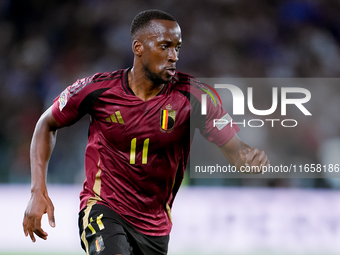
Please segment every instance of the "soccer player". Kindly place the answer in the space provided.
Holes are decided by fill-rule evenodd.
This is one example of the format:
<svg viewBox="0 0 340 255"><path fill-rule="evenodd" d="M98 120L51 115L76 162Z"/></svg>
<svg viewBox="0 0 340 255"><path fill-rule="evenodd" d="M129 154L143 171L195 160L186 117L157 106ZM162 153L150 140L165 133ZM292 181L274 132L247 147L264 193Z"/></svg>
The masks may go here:
<svg viewBox="0 0 340 255"><path fill-rule="evenodd" d="M24 233L35 242L35 234L43 239L47 239L47 234L41 227L42 214L47 213L50 225L55 227L54 208L48 194L46 180L47 166L55 144L57 130L75 123L86 114L90 115L89 137L85 155L85 166L86 178L80 197L79 229L82 246L87 254L101 254L106 255L119 254L150 255L167 254L169 235L172 225L170 211L171 207L184 175L194 128L198 128L204 137L218 146L229 161L239 168L247 164L251 166L269 165L269 161L265 153L242 142L236 133L240 129L235 125L228 124L213 127L213 119L231 120L229 116L207 87L188 75L176 71L176 64L182 42L180 26L172 16L159 10L148 10L138 14L134 19L131 26L132 49L134 54L133 67L106 73L99 73L77 81L62 92L54 101L52 106L43 113L36 125L31 144L31 167L32 179L31 198L26 209L23 222ZM207 115L201 115L201 94L209 94L206 107Z"/></svg>

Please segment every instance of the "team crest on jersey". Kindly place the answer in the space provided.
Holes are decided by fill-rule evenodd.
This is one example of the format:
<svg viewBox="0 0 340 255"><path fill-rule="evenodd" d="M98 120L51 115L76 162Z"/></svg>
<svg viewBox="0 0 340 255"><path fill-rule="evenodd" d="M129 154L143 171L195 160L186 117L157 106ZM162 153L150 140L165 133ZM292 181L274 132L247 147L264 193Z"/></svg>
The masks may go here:
<svg viewBox="0 0 340 255"><path fill-rule="evenodd" d="M59 108L61 112L62 110L65 106L66 105L70 94L69 93L68 89L65 89L60 95L58 100L59 102Z"/></svg>
<svg viewBox="0 0 340 255"><path fill-rule="evenodd" d="M160 125L163 130L170 130L174 127L175 123L176 110L167 110L163 109L161 110Z"/></svg>

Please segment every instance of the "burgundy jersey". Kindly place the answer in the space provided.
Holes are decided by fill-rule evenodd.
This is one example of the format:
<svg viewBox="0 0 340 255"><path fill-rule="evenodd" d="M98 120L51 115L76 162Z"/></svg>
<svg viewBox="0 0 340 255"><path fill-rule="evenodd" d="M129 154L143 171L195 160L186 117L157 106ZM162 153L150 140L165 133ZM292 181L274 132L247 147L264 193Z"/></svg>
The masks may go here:
<svg viewBox="0 0 340 255"><path fill-rule="evenodd" d="M219 146L225 144L239 130L238 125L213 127L213 119L225 118L227 114L218 102L214 100L207 100L207 115L201 115L201 96L209 89L197 81L191 76L177 72L170 83L166 84L159 94L147 101L140 100L128 86L127 74L129 69L105 73L98 73L91 77L85 78L77 81L62 92L54 101L52 112L54 117L60 124L69 125L74 123L87 113L91 117L88 142L85 155L85 165L86 179L80 196L81 202L81 209L88 205L99 203L110 207L141 232L148 235L160 236L169 234L172 226L170 212L173 200L182 181L186 167L192 138L193 129L198 127L203 137Z"/></svg>

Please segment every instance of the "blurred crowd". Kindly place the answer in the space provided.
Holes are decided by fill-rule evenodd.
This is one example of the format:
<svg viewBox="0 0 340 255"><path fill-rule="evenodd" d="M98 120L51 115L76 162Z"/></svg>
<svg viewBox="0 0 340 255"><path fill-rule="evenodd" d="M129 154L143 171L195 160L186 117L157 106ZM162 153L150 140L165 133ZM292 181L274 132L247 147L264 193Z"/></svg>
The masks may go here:
<svg viewBox="0 0 340 255"><path fill-rule="evenodd" d="M153 8L160 9L170 13L177 19L182 29L183 43L178 64L178 70L200 77L270 78L306 78L310 77L329 78L337 78L340 74L340 2L336 0L323 1L319 0L171 0L167 1L147 0L143 1L131 0L80 0L76 1L62 0L1 0L0 5L0 74L2 78L0 84L0 183L26 183L30 182L29 150L30 142L35 124L41 114L64 88L78 79L99 72L111 71L132 66L132 57L129 27L134 15L143 10ZM310 89L317 92L319 101L325 100L330 107L326 115L322 112L317 113L320 106L313 107L316 118L301 124L297 129L262 129L267 133L257 135L262 139L255 145L265 149L275 162L288 161L294 156L303 157L306 162L321 163L322 159L318 152L324 140L340 137L340 118L338 112L340 90L335 86L327 90L315 84ZM86 143L88 119L84 118L78 124L67 129L59 131L57 143L50 165L48 178L51 183L81 183L84 178L83 156ZM193 185L203 184L281 186L334 187L324 179L302 180L263 180L255 182L251 180L195 180L191 179L187 181ZM275 139L268 139L275 134Z"/></svg>

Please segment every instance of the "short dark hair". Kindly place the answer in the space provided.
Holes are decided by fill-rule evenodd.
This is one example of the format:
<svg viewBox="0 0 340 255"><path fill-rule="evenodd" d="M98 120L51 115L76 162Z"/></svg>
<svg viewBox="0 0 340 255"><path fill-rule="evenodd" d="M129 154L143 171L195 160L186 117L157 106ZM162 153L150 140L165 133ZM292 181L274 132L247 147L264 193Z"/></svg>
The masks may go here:
<svg viewBox="0 0 340 255"><path fill-rule="evenodd" d="M146 27L150 22L152 20L158 19L163 20L167 20L177 22L175 18L171 15L163 11L155 9L149 9L151 10L147 10L143 11L136 15L131 24L130 31L131 38L133 38L139 30Z"/></svg>

